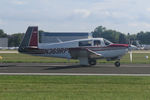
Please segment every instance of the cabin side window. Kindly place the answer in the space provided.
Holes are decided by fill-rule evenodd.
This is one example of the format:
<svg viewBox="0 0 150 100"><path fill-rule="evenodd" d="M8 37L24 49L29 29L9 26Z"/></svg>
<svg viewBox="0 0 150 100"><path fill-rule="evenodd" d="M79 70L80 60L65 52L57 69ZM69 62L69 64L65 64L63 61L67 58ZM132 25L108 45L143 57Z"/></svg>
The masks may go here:
<svg viewBox="0 0 150 100"><path fill-rule="evenodd" d="M80 41L79 44L79 46L92 46L92 41Z"/></svg>
<svg viewBox="0 0 150 100"><path fill-rule="evenodd" d="M101 41L99 40L94 40L94 46L101 46Z"/></svg>

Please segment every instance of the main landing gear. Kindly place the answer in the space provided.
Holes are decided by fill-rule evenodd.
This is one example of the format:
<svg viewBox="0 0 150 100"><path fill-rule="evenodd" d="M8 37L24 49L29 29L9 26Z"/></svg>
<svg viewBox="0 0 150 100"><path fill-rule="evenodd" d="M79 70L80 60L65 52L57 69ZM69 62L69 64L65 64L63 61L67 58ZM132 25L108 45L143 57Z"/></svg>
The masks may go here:
<svg viewBox="0 0 150 100"><path fill-rule="evenodd" d="M97 61L96 63L96 59L89 59L88 61L89 65L93 66L96 65ZM116 67L120 67L120 60L119 60L114 63L114 64Z"/></svg>
<svg viewBox="0 0 150 100"><path fill-rule="evenodd" d="M97 63L95 59L89 59L88 61L89 65L93 66L97 64L95 63Z"/></svg>
<svg viewBox="0 0 150 100"><path fill-rule="evenodd" d="M117 67L120 67L120 61L117 61L113 64Z"/></svg>

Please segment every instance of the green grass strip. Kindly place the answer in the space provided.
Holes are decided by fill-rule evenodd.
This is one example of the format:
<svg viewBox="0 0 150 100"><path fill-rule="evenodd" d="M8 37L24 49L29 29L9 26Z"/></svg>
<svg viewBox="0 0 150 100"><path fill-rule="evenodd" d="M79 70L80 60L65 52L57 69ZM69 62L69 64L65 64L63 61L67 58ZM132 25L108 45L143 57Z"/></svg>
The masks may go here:
<svg viewBox="0 0 150 100"><path fill-rule="evenodd" d="M0 76L0 99L3 100L149 100L150 96L149 94L150 92L150 77L139 77L119 76Z"/></svg>
<svg viewBox="0 0 150 100"><path fill-rule="evenodd" d="M1 63L77 63L80 61L76 60L72 60L68 61L67 59L56 58L48 57L40 57L34 56L23 54L18 53L18 54L13 53L9 54L4 53L0 54L0 56L4 57L2 58L4 59L0 60ZM132 63L137 64L150 64L150 53L133 53L133 61ZM128 64L132 62L130 62L129 55L130 54L126 54L121 60L121 63L126 63ZM101 59L97 61L99 62L97 63L112 63L114 62L109 62L105 60ZM149 56L148 60L147 58L146 60L145 56Z"/></svg>

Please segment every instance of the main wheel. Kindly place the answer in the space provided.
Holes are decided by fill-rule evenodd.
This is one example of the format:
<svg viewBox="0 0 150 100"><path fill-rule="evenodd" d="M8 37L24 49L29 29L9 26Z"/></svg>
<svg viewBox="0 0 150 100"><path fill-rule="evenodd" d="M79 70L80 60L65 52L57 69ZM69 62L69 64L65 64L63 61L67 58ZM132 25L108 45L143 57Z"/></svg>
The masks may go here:
<svg viewBox="0 0 150 100"><path fill-rule="evenodd" d="M118 61L116 61L115 64L116 67L120 67L120 62Z"/></svg>
<svg viewBox="0 0 150 100"><path fill-rule="evenodd" d="M94 59L89 59L89 64L92 65L96 65L96 60Z"/></svg>

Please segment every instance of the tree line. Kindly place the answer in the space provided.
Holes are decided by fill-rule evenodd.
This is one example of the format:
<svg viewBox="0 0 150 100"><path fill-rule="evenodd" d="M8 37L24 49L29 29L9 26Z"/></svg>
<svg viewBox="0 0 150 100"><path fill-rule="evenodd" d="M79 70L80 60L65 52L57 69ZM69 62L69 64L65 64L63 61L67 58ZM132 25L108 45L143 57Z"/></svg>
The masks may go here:
<svg viewBox="0 0 150 100"><path fill-rule="evenodd" d="M0 38L8 38L8 46L11 47L18 47L20 44L24 35L24 33L18 33L12 34L10 35L6 33L1 29L0 30Z"/></svg>
<svg viewBox="0 0 150 100"><path fill-rule="evenodd" d="M99 26L95 28L93 32L91 32L93 37L96 38L102 37L103 38L107 39L112 42L115 43L127 44L131 44L131 43L135 45L137 40L142 44L150 44L150 32L144 32L142 31L136 34L132 34L128 33L127 35L123 33L119 32L115 30L107 29L108 28L101 26ZM24 35L24 33L18 33L12 34L10 35L6 33L1 29L0 30L0 38L8 38L8 46L11 47L18 47L20 44ZM40 30L39 33L44 32Z"/></svg>
<svg viewBox="0 0 150 100"><path fill-rule="evenodd" d="M137 40L140 44L150 44L150 32L144 32L142 31L136 34L132 34L128 33L127 35L123 33L116 31L117 30L106 29L106 27L100 26L99 26L92 32L92 36L96 38L100 37L105 38L114 43L130 44L132 44L136 45Z"/></svg>

